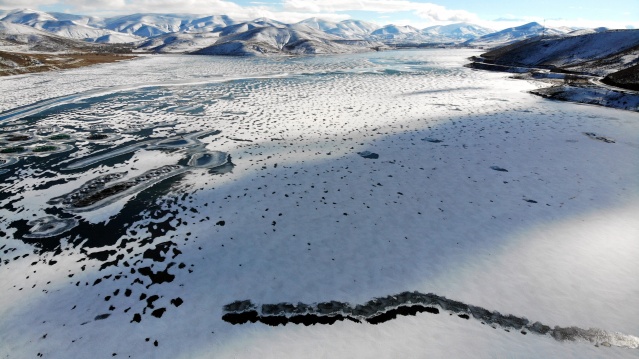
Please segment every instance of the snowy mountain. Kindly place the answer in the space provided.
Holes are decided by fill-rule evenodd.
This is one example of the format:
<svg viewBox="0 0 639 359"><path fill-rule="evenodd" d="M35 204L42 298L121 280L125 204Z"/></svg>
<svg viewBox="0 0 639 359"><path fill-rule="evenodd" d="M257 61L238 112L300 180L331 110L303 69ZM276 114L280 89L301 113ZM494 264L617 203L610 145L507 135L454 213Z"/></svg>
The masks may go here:
<svg viewBox="0 0 639 359"><path fill-rule="evenodd" d="M4 21L0 21L0 50L4 51L21 52L49 52L72 51L97 51L103 49L116 52L121 52L113 45L108 45L111 47L105 47L106 45L91 44L85 41L64 37L28 26ZM107 42L106 38L101 42Z"/></svg>
<svg viewBox="0 0 639 359"><path fill-rule="evenodd" d="M482 54L482 58L491 63L508 66L539 67L557 68L570 71L583 72L599 75L605 75L615 71L619 71L639 63L639 30L612 30L608 31L588 33L583 35L569 36L558 38L542 38L532 39L507 46Z"/></svg>
<svg viewBox="0 0 639 359"><path fill-rule="evenodd" d="M571 31L570 32L565 35L567 36L576 36L589 34L603 32L610 30L609 28L603 27L597 27L599 28L589 29L590 28L583 29L579 29Z"/></svg>
<svg viewBox="0 0 639 359"><path fill-rule="evenodd" d="M351 46L356 52L369 47L379 48L379 42L396 46L412 46L420 44L456 44L471 46L497 47L542 35L546 37L568 36L572 37L605 31L606 29L545 28L536 22L495 32L477 25L466 23L432 26L421 30L411 26L387 25L382 27L359 20L329 21L318 18L310 18L295 24L288 24L268 18L260 18L248 21L238 22L225 15L158 14L142 13L107 18L23 9L0 12L0 21L26 26L65 38L101 43L136 43L142 51L161 52L194 52L201 49L205 52L239 53L256 54L279 52L289 53L344 52L346 47ZM293 42L305 41L310 47L298 48L288 43L291 38Z"/></svg>
<svg viewBox="0 0 639 359"><path fill-rule="evenodd" d="M235 21L226 16L207 16L203 17L198 15L160 14L134 14L106 19L105 23L105 27L114 31L132 34L143 37L151 37L161 35L168 33L183 32L201 32L214 31L235 23Z"/></svg>
<svg viewBox="0 0 639 359"><path fill-rule="evenodd" d="M196 51L203 48L211 46L219 39L219 33L205 32L199 33L171 33L165 34L151 38L145 41L138 46L138 50L159 53L184 53Z"/></svg>
<svg viewBox="0 0 639 359"><path fill-rule="evenodd" d="M37 28L39 24L45 23L48 21L58 21L53 15L44 12L28 9L11 10L2 16L0 20L17 24L25 25Z"/></svg>
<svg viewBox="0 0 639 359"><path fill-rule="evenodd" d="M304 25L297 24L285 27L267 26L259 27L240 33L222 37L213 45L194 52L196 54L241 56L265 56L273 54L315 54L346 53L360 51L369 51L384 45L370 41L344 40L337 36L331 35Z"/></svg>
<svg viewBox="0 0 639 359"><path fill-rule="evenodd" d="M131 34L143 37L151 37L168 33L180 31L181 26L184 21L182 17L175 15L136 14L107 19L105 23L106 28L114 31Z"/></svg>
<svg viewBox="0 0 639 359"><path fill-rule="evenodd" d="M407 42L421 42L425 39L421 34L420 30L414 27L408 25L404 26L392 25L387 25L372 32L371 34L374 39L381 41L390 43Z"/></svg>
<svg viewBox="0 0 639 359"><path fill-rule="evenodd" d="M5 14L0 20L1 21L28 26L67 38L83 40L91 42L100 42L129 43L141 40L139 37L118 33L104 28L94 27L105 25L101 18L55 13L48 13L27 9L11 11Z"/></svg>
<svg viewBox="0 0 639 359"><path fill-rule="evenodd" d="M502 30L497 32L491 33L465 42L464 45L474 46L491 47L502 46L526 39L538 36L548 36L548 37L565 35L570 29L563 29L547 28L536 22L532 22L527 24Z"/></svg>
<svg viewBox="0 0 639 359"><path fill-rule="evenodd" d="M261 18L250 21L243 22L227 26L223 28L219 29L219 36L226 36L243 33L257 28L269 27L282 28L286 27L287 25L281 22L265 18Z"/></svg>
<svg viewBox="0 0 639 359"><path fill-rule="evenodd" d="M56 19L60 21L70 20L76 23L90 26L98 28L105 28L105 19L100 17L81 15L69 14L65 13L53 12L48 13Z"/></svg>
<svg viewBox="0 0 639 359"><path fill-rule="evenodd" d="M420 32L427 38L429 42L460 42L473 39L493 33L494 30L477 25L466 23L458 23L454 24L433 26L424 29Z"/></svg>
<svg viewBox="0 0 639 359"><path fill-rule="evenodd" d="M368 22L355 20L345 20L338 23L324 20L317 18L309 18L311 19L304 20L298 23L320 31L346 39L370 39L372 32L380 28L379 26Z"/></svg>

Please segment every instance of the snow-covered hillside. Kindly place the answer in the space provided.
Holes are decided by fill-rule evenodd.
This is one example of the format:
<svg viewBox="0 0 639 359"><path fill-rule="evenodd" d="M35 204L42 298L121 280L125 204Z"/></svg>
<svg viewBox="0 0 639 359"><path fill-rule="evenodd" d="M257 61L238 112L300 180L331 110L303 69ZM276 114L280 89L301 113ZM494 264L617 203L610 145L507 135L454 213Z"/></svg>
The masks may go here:
<svg viewBox="0 0 639 359"><path fill-rule="evenodd" d="M540 36L548 36L548 37L565 35L570 29L560 29L545 27L535 21L527 24L516 27L509 28L473 39L465 42L464 44L469 46L486 47L495 47L509 44L530 38Z"/></svg>
<svg viewBox="0 0 639 359"><path fill-rule="evenodd" d="M219 53L220 47L204 50L211 46L210 40L217 36L224 38L233 35L246 35L223 44L224 53L261 53L265 51L272 53L273 48L267 49L270 45L255 51L254 44L240 43L260 33L286 33L285 28L311 33L320 40L314 41L325 45L308 47L301 53L314 53L313 47L321 53L344 52L351 46L353 51L359 51L363 48L377 47L376 41L392 46L429 46L441 44L476 47L496 47L539 36L552 37L574 36L605 31L605 29L546 28L536 22L495 32L491 29L468 23L460 23L432 26L421 29L406 25L391 25L381 26L363 21L352 19L336 22L315 17L291 24L272 19L262 18L239 22L225 15L160 14L140 13L106 18L23 9L0 12L0 21L24 25L63 37L90 42L138 44L141 51L168 52L192 51L203 50L199 53ZM334 42L327 47L328 42L320 39L337 39L348 40L340 43ZM272 28L276 30L254 31L259 28ZM267 44L271 40L258 40ZM311 29L305 31L301 26Z"/></svg>
<svg viewBox="0 0 639 359"><path fill-rule="evenodd" d="M105 24L106 28L120 32L128 33L143 37L151 37L161 35L168 33L183 32L201 32L214 31L235 23L237 23L227 16L210 16L188 15L164 14L134 14L106 19Z"/></svg>
<svg viewBox="0 0 639 359"><path fill-rule="evenodd" d="M482 54L483 58L492 63L510 66L541 67L559 68L572 71L585 72L602 75L621 70L639 62L639 30L611 30L607 31L587 33L583 35L579 35L556 38L540 38L514 44Z"/></svg>
<svg viewBox="0 0 639 359"><path fill-rule="evenodd" d="M371 33L380 28L380 26L363 21L353 20L346 20L339 22L333 22L324 20L317 18L311 18L300 22L297 24L302 24L317 30L346 39L364 39L371 40Z"/></svg>
<svg viewBox="0 0 639 359"><path fill-rule="evenodd" d="M105 26L103 19L93 17L63 14L59 13L49 13L28 9L11 11L0 17L0 21L29 26L33 28L45 31L63 37L91 42L130 43L141 40L141 38L127 34L116 32L100 26Z"/></svg>
<svg viewBox="0 0 639 359"><path fill-rule="evenodd" d="M374 38L380 41L383 41L387 43L410 42L419 42L424 41L420 30L416 28L409 25L405 25L403 26L390 24L376 30L371 33Z"/></svg>
<svg viewBox="0 0 639 359"><path fill-rule="evenodd" d="M92 45L83 41L66 38L41 30L28 26L4 21L0 21L0 50L14 52L27 52L31 51L46 52L54 52L85 49L90 49Z"/></svg>
<svg viewBox="0 0 639 359"><path fill-rule="evenodd" d="M428 40L430 42L439 42L443 43L448 42L461 42L477 38L494 32L494 30L477 25L466 23L455 23L457 24L432 26L425 28L421 32Z"/></svg>
<svg viewBox="0 0 639 359"><path fill-rule="evenodd" d="M145 51L157 53L186 53L191 52L214 45L219 38L219 33L207 32L203 32L201 33L170 33L154 37L147 40L140 44L137 49L141 51Z"/></svg>
<svg viewBox="0 0 639 359"><path fill-rule="evenodd" d="M222 37L213 45L194 52L196 54L243 56L258 56L278 54L319 54L342 53L365 51L370 51L383 45L379 43L367 41L348 40L313 29L305 25L297 24L281 27L268 26L256 27L247 31Z"/></svg>
<svg viewBox="0 0 639 359"><path fill-rule="evenodd" d="M238 34L242 33L258 28L270 27L277 28L284 28L287 26L284 23L270 19L264 18L260 18L254 20L233 24L219 29L219 36L226 36Z"/></svg>

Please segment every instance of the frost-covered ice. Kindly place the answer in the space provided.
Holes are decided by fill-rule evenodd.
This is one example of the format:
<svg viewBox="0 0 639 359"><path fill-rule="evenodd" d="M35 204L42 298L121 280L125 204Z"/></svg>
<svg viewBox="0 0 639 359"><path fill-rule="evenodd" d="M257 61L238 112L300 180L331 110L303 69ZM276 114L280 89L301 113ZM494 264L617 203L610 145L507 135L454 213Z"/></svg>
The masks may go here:
<svg viewBox="0 0 639 359"><path fill-rule="evenodd" d="M2 111L25 110L2 113L1 134L46 132L63 133L74 150L42 156L11 154L18 161L2 167L0 199L0 354L4 357L129 357L412 357L425 355L436 357L636 357L637 350L579 340L572 342L487 325L444 312L403 316L377 325L340 320L332 325L290 325L273 327L261 323L234 325L222 320L227 304L247 300L257 304L342 302L354 305L404 292L430 293L499 313L564 328L575 326L598 337L631 342L639 333L639 261L639 113L550 101L527 93L539 84L508 79L506 74L477 71L462 67L473 50L427 50L291 59L236 59L184 56L147 57L129 62L67 71L5 78L0 84ZM197 167L116 198L100 207L81 213L69 211L55 198L86 188L134 180L165 166L211 165L222 165L213 169ZM28 238L33 225L56 223L55 218L77 220L77 226L55 237ZM106 133L113 141L88 141L88 134ZM101 184L108 174L119 174L112 182Z"/></svg>

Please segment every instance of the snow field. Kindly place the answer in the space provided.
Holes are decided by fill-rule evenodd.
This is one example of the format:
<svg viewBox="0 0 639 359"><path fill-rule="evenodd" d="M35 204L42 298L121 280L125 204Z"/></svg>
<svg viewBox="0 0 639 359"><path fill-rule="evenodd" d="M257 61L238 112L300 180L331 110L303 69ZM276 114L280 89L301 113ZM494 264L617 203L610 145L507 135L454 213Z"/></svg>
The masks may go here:
<svg viewBox="0 0 639 359"><path fill-rule="evenodd" d="M143 138L127 129L148 126L154 139L198 131L222 130L201 139L209 149L230 153L233 172L215 176L204 170L192 170L149 199L149 190L80 217L91 224L127 222L112 242L97 244L79 234L60 238L62 251L38 251L39 246L13 239L12 221L44 217L48 199L69 192L101 173L127 171L130 177L179 160L180 152L143 150L79 172L45 169L25 160L4 179L0 227L7 235L0 247L14 250L2 255L0 290L9 294L0 298L0 355L23 358L41 353L48 357L129 355L133 357L324 357L328 356L381 357L416 356L494 357L635 356L635 349L597 348L590 343L558 342L549 337L496 330L475 320L425 313L376 325L339 322L333 325L269 327L260 323L233 326L221 320L223 305L246 298L256 303L343 301L355 304L403 291L430 292L463 302L540 321L548 325L592 327L638 335L638 264L633 259L639 254L638 117L636 113L549 101L525 93L538 85L506 79L506 75L474 71L459 66L472 52L431 50L304 59L236 61L194 57L157 57L57 74L38 74L7 79L19 90L7 91L4 110L32 102L14 93L30 93L35 101L103 87L105 96L49 113L36 126L58 126L85 132L98 125L121 134L114 146ZM108 94L111 86L131 87L163 80L190 82L229 76L288 73L287 77L237 80L223 83L147 88ZM175 275L172 281L153 284L140 268ZM172 243L161 262L145 254L165 241ZM81 143L66 163L91 155L96 148ZM147 205L129 218L122 218L136 201ZM614 139L614 144L592 139L586 132ZM379 159L361 158L361 151L377 152ZM159 319L150 314L157 308L167 308ZM105 251L104 260L89 255ZM116 265L102 266L121 256ZM178 296L182 305L170 304Z"/></svg>

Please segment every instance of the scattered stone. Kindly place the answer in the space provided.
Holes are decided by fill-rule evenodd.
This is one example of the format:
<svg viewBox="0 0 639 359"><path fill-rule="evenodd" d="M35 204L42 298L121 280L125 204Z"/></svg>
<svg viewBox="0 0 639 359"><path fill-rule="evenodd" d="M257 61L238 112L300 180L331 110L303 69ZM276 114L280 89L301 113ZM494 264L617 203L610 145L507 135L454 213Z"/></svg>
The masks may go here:
<svg viewBox="0 0 639 359"><path fill-rule="evenodd" d="M103 320L107 318L112 314L108 313L104 313L106 314L101 314L96 316L96 317L93 319L97 321L98 320Z"/></svg>
<svg viewBox="0 0 639 359"><path fill-rule="evenodd" d="M373 153L369 151L364 151L362 152L358 152L359 155L364 158L369 159L378 159L379 157L380 156L376 153Z"/></svg>

